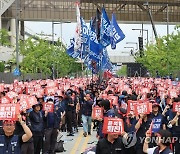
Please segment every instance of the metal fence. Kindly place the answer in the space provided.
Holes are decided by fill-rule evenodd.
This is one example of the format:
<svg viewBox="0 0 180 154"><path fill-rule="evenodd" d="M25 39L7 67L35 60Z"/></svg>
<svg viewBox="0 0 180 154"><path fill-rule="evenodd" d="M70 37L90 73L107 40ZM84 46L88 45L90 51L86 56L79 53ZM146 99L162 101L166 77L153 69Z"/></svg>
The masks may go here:
<svg viewBox="0 0 180 154"><path fill-rule="evenodd" d="M46 79L50 77L49 75L45 75L41 73L35 73L37 74L33 73L23 74L20 76L19 77L15 76L11 73L4 73L0 72L0 83L5 82L3 83L9 84L13 83L14 80L17 79L20 81L35 80L42 79Z"/></svg>

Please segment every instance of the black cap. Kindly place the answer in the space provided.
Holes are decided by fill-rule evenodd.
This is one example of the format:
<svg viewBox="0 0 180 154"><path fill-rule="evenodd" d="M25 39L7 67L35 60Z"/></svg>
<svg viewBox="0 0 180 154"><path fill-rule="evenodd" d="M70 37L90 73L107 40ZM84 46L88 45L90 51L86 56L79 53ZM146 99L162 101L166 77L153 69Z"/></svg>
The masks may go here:
<svg viewBox="0 0 180 154"><path fill-rule="evenodd" d="M172 136L171 132L167 131L169 130L164 130L162 129L157 133L161 136L162 142L161 143L166 146L169 146L172 142Z"/></svg>

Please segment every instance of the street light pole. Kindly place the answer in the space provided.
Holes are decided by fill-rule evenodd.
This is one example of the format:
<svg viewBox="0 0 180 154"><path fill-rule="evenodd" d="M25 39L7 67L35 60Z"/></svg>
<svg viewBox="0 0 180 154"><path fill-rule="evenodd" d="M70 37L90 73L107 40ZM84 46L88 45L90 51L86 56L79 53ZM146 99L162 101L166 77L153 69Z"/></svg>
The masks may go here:
<svg viewBox="0 0 180 154"><path fill-rule="evenodd" d="M54 47L54 22L52 20L52 44ZM53 77L52 75L54 81L55 77L55 67L54 60L53 60L53 64L52 73ZM53 52L53 58L55 57L54 53L54 49Z"/></svg>
<svg viewBox="0 0 180 154"><path fill-rule="evenodd" d="M18 0L16 0L16 20L15 18L16 26L16 69L19 70L19 42L18 44L19 38L19 26L18 13Z"/></svg>
<svg viewBox="0 0 180 154"><path fill-rule="evenodd" d="M134 30L139 30L141 34L141 30L143 32L144 31L148 32L147 33L147 44L148 46L149 38L148 40L149 36L148 29L131 29ZM144 33L142 33L142 34L143 34Z"/></svg>

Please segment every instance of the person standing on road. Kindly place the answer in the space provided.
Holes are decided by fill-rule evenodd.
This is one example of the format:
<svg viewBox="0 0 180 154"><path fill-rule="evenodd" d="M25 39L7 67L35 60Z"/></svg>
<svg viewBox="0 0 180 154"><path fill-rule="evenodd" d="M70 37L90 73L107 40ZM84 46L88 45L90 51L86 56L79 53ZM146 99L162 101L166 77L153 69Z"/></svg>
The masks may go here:
<svg viewBox="0 0 180 154"><path fill-rule="evenodd" d="M42 108L43 107L42 104L37 104L32 106L33 110L33 111L30 112L29 117L31 124L31 129L33 134L34 150L34 154L40 154L41 148L42 150L43 142L44 126L43 119Z"/></svg>
<svg viewBox="0 0 180 154"><path fill-rule="evenodd" d="M44 134L45 137L43 149L43 154L54 154L56 141L58 133L58 129L60 128L61 117L61 113L62 113L65 111L60 109L63 109L59 107L58 104L54 106L54 110L53 112L49 112L45 111L44 123L45 127ZM54 101L52 99L48 99L47 102L48 103L54 105Z"/></svg>
<svg viewBox="0 0 180 154"><path fill-rule="evenodd" d="M84 102L82 102L82 117L83 127L84 133L83 132L84 137L85 137L88 135L86 134L91 135L91 127L92 117L91 119L92 109L93 101L91 99L91 95L88 93L85 95Z"/></svg>

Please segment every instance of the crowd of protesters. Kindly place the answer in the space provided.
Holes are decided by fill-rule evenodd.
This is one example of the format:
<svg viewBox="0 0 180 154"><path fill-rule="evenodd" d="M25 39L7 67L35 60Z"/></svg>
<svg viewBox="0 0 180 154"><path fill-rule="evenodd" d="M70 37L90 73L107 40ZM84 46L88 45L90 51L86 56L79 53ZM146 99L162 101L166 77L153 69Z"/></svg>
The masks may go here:
<svg viewBox="0 0 180 154"><path fill-rule="evenodd" d="M54 154L56 141L59 131L67 132L67 136L74 136L74 133L77 133L79 127L83 127L83 136L86 137L92 133L92 131L97 131L98 142L96 148L96 154L121 154L125 153L134 154L142 154L146 153L151 154L168 154L172 153L179 154L180 148L180 108L178 112L174 112L173 105L176 102L180 102L180 83L176 81L172 81L168 79L140 78L113 78L102 82L99 84L95 79L93 82L86 78L71 79L63 78L62 79L52 80L41 80L25 82L20 82L16 81L12 84L0 84L1 99L1 105L5 99L9 103L13 103L17 104L24 99L27 101L32 95L38 101L30 107L24 107L19 114L18 121L3 120L0 115L1 122L0 153L15 154L40 154L42 150L42 154ZM121 135L115 133L111 134L104 134L103 131L104 117L113 117L123 119L124 130ZM131 112L128 112L128 100L140 102L147 101L152 104L152 111L148 114L143 113L136 115ZM103 117L91 117L93 108L97 106L103 109ZM44 109L44 104L53 105L53 110L51 111ZM12 97L8 97L10 92L14 92ZM158 138L157 142L153 142L153 138ZM113 100L112 101L112 97L117 99Z"/></svg>

